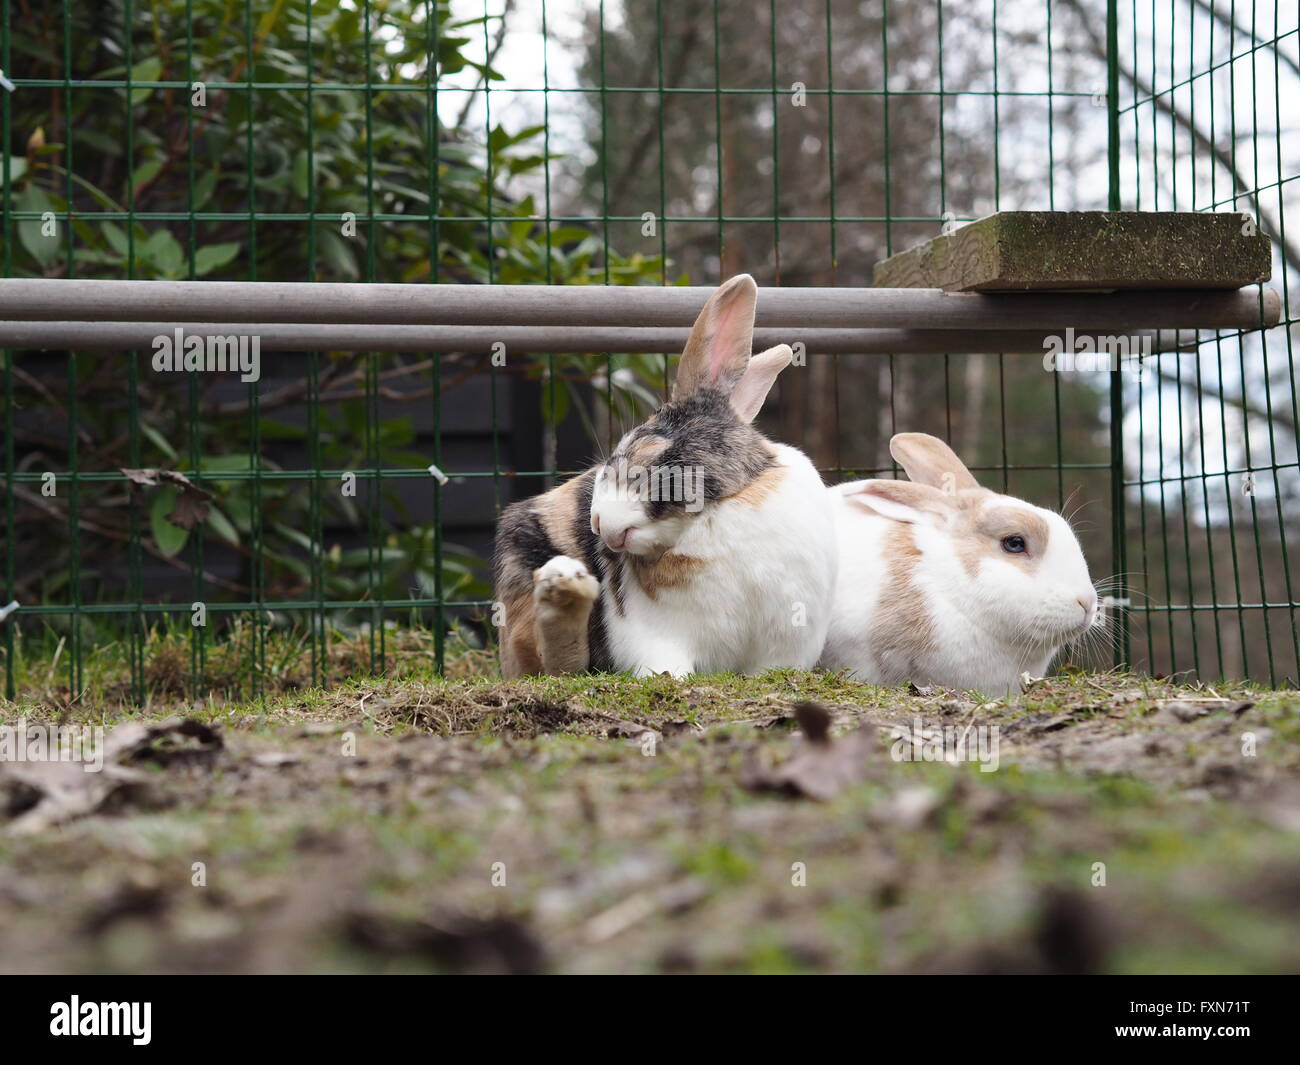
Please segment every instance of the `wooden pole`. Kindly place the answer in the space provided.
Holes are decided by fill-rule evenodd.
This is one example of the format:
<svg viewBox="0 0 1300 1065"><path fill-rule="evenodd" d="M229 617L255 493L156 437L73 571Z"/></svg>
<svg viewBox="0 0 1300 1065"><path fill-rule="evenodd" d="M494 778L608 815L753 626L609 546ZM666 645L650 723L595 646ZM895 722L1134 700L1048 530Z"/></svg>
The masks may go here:
<svg viewBox="0 0 1300 1065"><path fill-rule="evenodd" d="M693 287L426 285L315 283L99 280L0 278L0 320L72 322L214 322L472 326L689 327L713 288ZM1220 328L1249 329L1271 326L1279 320L1281 304L1277 291L1250 288L1237 291L1183 290L1102 293L948 294L936 289L764 288L759 293L757 325L784 330L839 329L1063 330L1067 327L1108 334L1138 329Z"/></svg>
<svg viewBox="0 0 1300 1065"><path fill-rule="evenodd" d="M688 334L687 329L529 326L442 326L150 321L132 322L40 321L0 321L0 349L157 350L154 339L165 336L175 346L176 329L185 337L257 336L261 349L268 352L329 350L451 352L476 354L523 353L681 352ZM807 354L886 354L1045 353L1049 339L1061 334L1033 330L835 329L757 329L754 338L754 351L784 343L802 343ZM1145 337L1150 339L1152 352L1185 349L1195 344L1195 331L1145 330L1120 335L1128 351L1138 352ZM1113 338L1102 338L1100 350L1107 350ZM1089 334L1078 333L1075 351Z"/></svg>

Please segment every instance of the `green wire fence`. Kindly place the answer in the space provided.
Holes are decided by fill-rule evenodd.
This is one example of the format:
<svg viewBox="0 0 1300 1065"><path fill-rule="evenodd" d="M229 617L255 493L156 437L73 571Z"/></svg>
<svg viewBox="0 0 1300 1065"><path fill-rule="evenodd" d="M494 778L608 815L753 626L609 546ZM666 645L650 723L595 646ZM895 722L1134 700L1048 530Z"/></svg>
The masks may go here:
<svg viewBox="0 0 1300 1065"><path fill-rule="evenodd" d="M894 431L925 430L948 438L989 486L1070 511L1114 605L1107 644L1079 661L1291 684L1300 676L1300 639L1289 553L1300 503L1291 285L1300 262L1285 223L1300 190L1300 127L1283 104L1300 89L1296 11L1264 0L1007 0L927 4L630 0L626 4L339 0L262 4L201 0L43 5L0 0L0 168L4 276L400 282L410 284L707 284L744 269L764 284L864 286L877 259L999 208L1246 211L1273 240L1284 321L1274 329L1205 333L1196 353L1150 355L1142 375L1049 375L1035 355L819 355L787 375L767 417L771 433L807 449L829 480L893 470L885 445ZM443 666L492 636L484 561L495 511L579 468L654 402L673 352L519 356L264 353L264 380L249 384L155 373L150 353L4 351L4 603L19 603L0 625L6 693L11 698L55 662L72 698L122 665L122 696L142 700L166 675L191 694L319 681L412 658ZM123 469L181 471L195 487L136 485ZM202 519L170 520L201 495Z"/></svg>
<svg viewBox="0 0 1300 1065"><path fill-rule="evenodd" d="M1293 5L1196 1L1172 6L1120 5L1121 33L1109 67L1121 87L1111 119L1121 158L1120 203L1144 210L1244 211L1275 243L1274 283L1283 296L1283 322L1269 331L1221 332L1199 345L1195 358L1164 356L1136 382L1115 382L1114 405L1123 412L1125 462L1116 464L1126 503L1116 538L1126 567L1141 575L1142 598L1133 604L1134 638L1123 642L1121 653L1171 673L1192 669L1208 679L1230 673L1294 686L1297 676L1296 593L1289 550L1296 537L1300 474L1297 470L1296 310L1291 297L1299 251L1286 222L1300 204L1300 133L1284 105L1300 89L1300 34Z"/></svg>

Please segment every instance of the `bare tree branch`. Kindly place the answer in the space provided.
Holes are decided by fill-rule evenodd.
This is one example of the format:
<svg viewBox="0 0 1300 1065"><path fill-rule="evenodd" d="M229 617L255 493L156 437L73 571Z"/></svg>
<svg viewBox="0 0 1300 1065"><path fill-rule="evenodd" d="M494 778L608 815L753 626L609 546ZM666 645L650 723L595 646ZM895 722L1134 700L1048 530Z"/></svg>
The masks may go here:
<svg viewBox="0 0 1300 1065"><path fill-rule="evenodd" d="M1201 400L1209 399L1224 405L1232 406L1246 414L1266 421L1270 421L1294 432L1297 425L1286 409L1277 406L1270 412L1266 407L1250 400L1241 394L1229 394L1221 388L1202 382L1198 383L1193 377L1180 376L1162 368L1157 368L1157 376L1164 382L1178 386L1191 392Z"/></svg>
<svg viewBox="0 0 1300 1065"><path fill-rule="evenodd" d="M485 69L491 69L503 44L509 16L513 8L513 0L505 0L495 37L488 50L485 61ZM466 93L465 103L452 128L457 132L461 130L476 99L486 80L486 74L481 72L474 91Z"/></svg>
<svg viewBox="0 0 1300 1065"><path fill-rule="evenodd" d="M1254 47L1271 47L1284 65L1300 78L1300 64L1272 42L1258 36L1252 31L1234 22L1232 15L1217 9L1212 2L1208 3L1204 0L1189 0L1193 7L1208 15L1225 27L1250 39Z"/></svg>
<svg viewBox="0 0 1300 1065"><path fill-rule="evenodd" d="M1260 226L1278 242L1286 267L1300 272L1300 248L1281 236L1281 228L1264 212L1258 193L1237 167L1232 152L1216 144L1184 114L1174 106L1168 94L1159 94L1133 70L1118 59L1119 73L1142 96L1149 98L1157 110L1171 118L1232 177L1234 188L1251 200ZM1090 49L1095 56L1103 60L1107 58L1105 42L1080 0L1064 0L1065 5L1075 12L1088 39Z"/></svg>

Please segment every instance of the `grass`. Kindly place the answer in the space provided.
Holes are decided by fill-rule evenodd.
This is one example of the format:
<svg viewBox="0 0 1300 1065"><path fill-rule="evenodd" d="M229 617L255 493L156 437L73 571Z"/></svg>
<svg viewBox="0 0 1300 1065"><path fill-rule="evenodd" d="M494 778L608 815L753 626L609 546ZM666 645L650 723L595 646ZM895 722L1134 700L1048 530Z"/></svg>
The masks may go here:
<svg viewBox="0 0 1300 1065"><path fill-rule="evenodd" d="M446 678L411 660L387 677L359 677L315 689L288 685L257 700L151 692L144 707L123 700L107 667L78 698L43 687L41 671L0 717L113 725L183 713L219 726L225 746L202 759L178 756L189 741L156 741L129 761L131 782L95 812L34 833L0 831L0 968L10 971L131 971L986 972L1286 972L1299 967L1300 861L1300 696L1247 685L1193 686L1110 672L1054 677L1007 701L976 700L955 692L877 689L830 674L777 671L757 677L646 678L583 676L500 682L477 658ZM751 789L753 765L781 765L810 746L791 722L792 706L811 699L830 708L835 736L874 726L876 739L857 779L828 802ZM998 726L999 767L891 759L894 726ZM15 793L0 765L0 800L15 814Z"/></svg>

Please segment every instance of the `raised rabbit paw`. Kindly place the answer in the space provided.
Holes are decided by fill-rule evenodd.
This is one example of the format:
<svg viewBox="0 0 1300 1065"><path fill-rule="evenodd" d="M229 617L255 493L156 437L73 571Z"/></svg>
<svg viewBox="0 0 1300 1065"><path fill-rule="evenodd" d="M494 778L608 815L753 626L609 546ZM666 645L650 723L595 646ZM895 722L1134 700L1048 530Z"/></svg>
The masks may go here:
<svg viewBox="0 0 1300 1065"><path fill-rule="evenodd" d="M599 595L599 584L582 562L567 556L560 555L554 557L533 573L535 604L547 606L556 611L566 611L576 609L588 609Z"/></svg>

